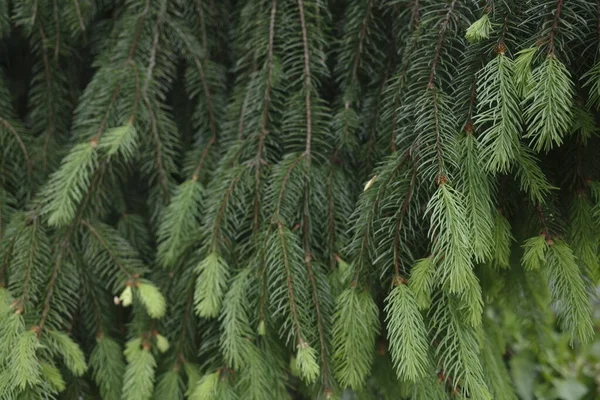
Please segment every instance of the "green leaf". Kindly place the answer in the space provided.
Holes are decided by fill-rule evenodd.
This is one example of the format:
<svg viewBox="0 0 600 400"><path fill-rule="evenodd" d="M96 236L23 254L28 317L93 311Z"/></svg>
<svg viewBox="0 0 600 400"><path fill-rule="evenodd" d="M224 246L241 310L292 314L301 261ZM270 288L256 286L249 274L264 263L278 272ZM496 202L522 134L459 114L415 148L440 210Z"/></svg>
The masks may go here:
<svg viewBox="0 0 600 400"><path fill-rule="evenodd" d="M519 396L524 400L534 400L534 393L536 374L535 364L530 360L526 352L525 354L517 355L510 360L510 369L513 380L515 384L515 388Z"/></svg>
<svg viewBox="0 0 600 400"><path fill-rule="evenodd" d="M493 245L492 241L493 221L492 212L493 208L491 188L491 177L486 173L478 151L478 141L472 133L468 133L459 139L458 143L460 155L459 161L464 172L460 174L458 181L458 188L465 196L465 204L471 231L470 240L475 262L481 263L490 259Z"/></svg>
<svg viewBox="0 0 600 400"><path fill-rule="evenodd" d="M582 400L589 391L588 387L581 382L574 378L570 378L568 379L558 379L552 382L556 388L558 396L564 400Z"/></svg>
<svg viewBox="0 0 600 400"><path fill-rule="evenodd" d="M443 374L444 380L465 397L484 400L491 400L492 397L486 384L483 370L479 355L480 344L476 328L464 321L460 307L460 300L444 294L440 294L432 306L429 313L430 335L432 341L437 344L434 350L439 366L443 366Z"/></svg>
<svg viewBox="0 0 600 400"><path fill-rule="evenodd" d="M223 310L221 319L222 323L223 331L220 343L221 350L227 363L237 370L242 368L251 359L250 354L252 343L250 339L254 337L250 323L250 314L251 310L247 300L249 292L251 289L250 285L258 283L252 279L253 268L245 268L236 275L225 297L223 304ZM265 322L261 320L259 324L259 332L261 327L266 334Z"/></svg>
<svg viewBox="0 0 600 400"><path fill-rule="evenodd" d="M133 300L133 292L131 287L132 286L128 284L119 297L119 299L123 307L128 307L132 304Z"/></svg>

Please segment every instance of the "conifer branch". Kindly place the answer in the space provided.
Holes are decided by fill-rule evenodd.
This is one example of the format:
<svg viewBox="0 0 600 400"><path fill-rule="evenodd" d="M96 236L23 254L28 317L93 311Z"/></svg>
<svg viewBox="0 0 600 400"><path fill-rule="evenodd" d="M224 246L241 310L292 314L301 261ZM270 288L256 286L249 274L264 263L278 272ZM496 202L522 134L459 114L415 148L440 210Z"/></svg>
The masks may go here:
<svg viewBox="0 0 600 400"><path fill-rule="evenodd" d="M304 340L302 335L297 313L296 306L295 294L293 285L292 280L291 271L289 263L286 242L284 236L283 227L281 222L277 222L277 234L281 244L283 252L282 251L283 263L286 274L286 278L287 290L290 301L290 308L294 325L294 329L298 344Z"/></svg>
<svg viewBox="0 0 600 400"><path fill-rule="evenodd" d="M595 333L590 293L599 277L600 191L595 112L600 102L600 65L597 61L600 6L591 0L487 1L434 0L348 1L300 0L188 1L176 0L0 1L0 42L19 53L3 66L0 88L0 390L0 399L33 399L95 395L109 399L283 399L300 395L312 398L342 395L440 400L450 397L515 400L512 379L502 362L502 349L510 348L520 360L529 355L520 342L534 343L535 355L551 342L534 339L589 341Z"/></svg>
<svg viewBox="0 0 600 400"><path fill-rule="evenodd" d="M186 326L188 325L190 318L193 318L192 307L194 300L194 294L195 282L192 280L187 292L186 296L185 309L182 322L182 330L177 341L176 349L175 353L177 358L177 362L180 363L186 362L183 355L183 348L185 344L186 333L187 331Z"/></svg>
<svg viewBox="0 0 600 400"><path fill-rule="evenodd" d="M302 39L304 56L304 80L305 102L306 124L306 144L305 153L308 160L310 160L311 154L312 126L312 116L311 99L312 91L310 66L309 51L308 36L307 27L305 19L303 0L297 0L298 2L299 14L301 26Z"/></svg>
<svg viewBox="0 0 600 400"><path fill-rule="evenodd" d="M44 75L48 94L47 101L47 105L49 106L48 119L48 133L45 138L42 159L42 167L44 171L47 166L48 150L49 144L54 135L55 129L54 122L55 108L55 104L52 93L51 86L50 64L47 51L45 46L42 46L42 58L44 66ZM47 41L42 27L40 24L39 28L39 32L42 42Z"/></svg>
<svg viewBox="0 0 600 400"><path fill-rule="evenodd" d="M435 79L436 71L441 53L442 47L444 43L445 37L446 32L450 23L451 17L458 2L458 0L453 0L449 6L444 19L439 29L439 33L438 40L436 47L434 51L433 62L432 60L429 76L427 87L429 88L433 88L435 84Z"/></svg>
<svg viewBox="0 0 600 400"><path fill-rule="evenodd" d="M121 262L117 256L112 252L110 246L106 243L104 239L98 232L89 222L84 219L83 218L80 222L82 226L88 229L91 234L95 237L104 248L107 253L119 268L121 271L127 278L129 282L134 282L134 277Z"/></svg>
<svg viewBox="0 0 600 400"><path fill-rule="evenodd" d="M371 8L372 10L374 0L368 0L367 7L366 5L365 15L362 22L358 41L354 59L352 65L350 76L352 81L357 81L357 73L358 69L361 59L364 42L366 38L367 29L370 17L371 17ZM349 107L348 101L344 104L345 108Z"/></svg>
<svg viewBox="0 0 600 400"><path fill-rule="evenodd" d="M79 22L80 28L82 31L86 31L86 29L84 21L82 16L80 7L79 2L79 0L73 0L75 7L77 15Z"/></svg>
<svg viewBox="0 0 600 400"><path fill-rule="evenodd" d="M394 277L394 281L400 281L405 280L400 273L400 256L399 252L400 246L400 234L403 224L404 219L408 211L415 187L417 176L417 169L415 165L412 175L407 193L400 209L400 215L396 218L396 222L394 231L393 252Z"/></svg>
<svg viewBox="0 0 600 400"><path fill-rule="evenodd" d="M23 140L15 128L11 124L11 123L4 118L0 117L0 121L5 128L9 130L14 137L22 151L26 161L27 169L27 175L30 180L32 173L32 168L30 159L27 150L27 148Z"/></svg>
<svg viewBox="0 0 600 400"><path fill-rule="evenodd" d="M211 240L211 251L218 252L218 240L219 234L221 227L221 222L223 218L231 196L237 184L241 178L241 174L237 174L231 182L227 188L225 192L224 197L218 209L217 215L215 221L212 231Z"/></svg>
<svg viewBox="0 0 600 400"><path fill-rule="evenodd" d="M301 161L305 159L306 154L304 153L297 157L290 165L287 170L282 181L280 190L279 191L277 199L275 212L274 214L274 218L277 223L280 223L281 219L281 210L282 204L286 189L293 171L298 165Z"/></svg>
<svg viewBox="0 0 600 400"><path fill-rule="evenodd" d="M329 384L327 358L327 350L324 325L324 319L321 308L321 301L318 294L318 290L316 281L312 266L312 255L310 251L309 236L309 226L306 217L308 213L307 191L306 189L304 199L305 207L304 211L305 217L303 221L304 253L304 259L311 285L314 305L316 314L317 326L319 337L320 346L321 364L322 366L321 371L326 390L329 388Z"/></svg>
<svg viewBox="0 0 600 400"><path fill-rule="evenodd" d="M554 14L554 18L550 32L549 38L548 49L548 54L553 55L555 51L555 37L558 26L560 21L561 13L563 6L563 0L557 0L555 9Z"/></svg>
<svg viewBox="0 0 600 400"><path fill-rule="evenodd" d="M271 99L273 64L273 58L275 31L275 20L277 8L277 0L272 0L269 27L269 36L266 65L267 73L266 85L265 89L263 110L261 118L259 138L258 141L258 147L255 160L254 191L254 205L253 232L255 236L259 228L259 205L260 170L263 160L263 151L265 138L268 133L267 128L269 107Z"/></svg>
<svg viewBox="0 0 600 400"><path fill-rule="evenodd" d="M61 264L65 255L64 253L68 246L68 238L64 238L61 242L59 246L59 250L55 260L53 268L51 273L47 291L42 307L41 317L38 324L32 328L35 332L39 340L41 335L46 324L50 309L51 301L55 288L56 281L60 270Z"/></svg>
<svg viewBox="0 0 600 400"><path fill-rule="evenodd" d="M202 49L203 47L204 51L208 52L208 46L207 33L205 19L203 10L202 5L202 1L204 0L196 0L195 3L196 7L196 11L198 14L198 18L200 23L201 33Z"/></svg>
<svg viewBox="0 0 600 400"><path fill-rule="evenodd" d="M60 50L60 33L61 29L60 24L60 20L58 16L58 7L57 2L56 0L52 0L53 2L53 15L55 24L56 36L55 42L54 57L55 61L57 61Z"/></svg>

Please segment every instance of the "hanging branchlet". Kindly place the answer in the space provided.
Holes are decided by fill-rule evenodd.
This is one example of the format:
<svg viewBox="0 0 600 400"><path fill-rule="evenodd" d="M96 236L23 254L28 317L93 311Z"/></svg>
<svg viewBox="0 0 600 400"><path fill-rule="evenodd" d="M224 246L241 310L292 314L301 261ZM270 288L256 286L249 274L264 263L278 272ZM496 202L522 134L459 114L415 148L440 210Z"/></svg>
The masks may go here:
<svg viewBox="0 0 600 400"><path fill-rule="evenodd" d="M524 340L540 355L554 338L573 345L590 341L595 331L590 298L599 278L600 193L596 112L600 103L599 5L591 0L482 1L444 0L253 0L229 1L205 0L0 1L0 44L0 99L0 399L100 398L130 400L171 399L228 400L332 399L347 396L435 400L455 398L514 400L519 394L504 358L524 356Z"/></svg>

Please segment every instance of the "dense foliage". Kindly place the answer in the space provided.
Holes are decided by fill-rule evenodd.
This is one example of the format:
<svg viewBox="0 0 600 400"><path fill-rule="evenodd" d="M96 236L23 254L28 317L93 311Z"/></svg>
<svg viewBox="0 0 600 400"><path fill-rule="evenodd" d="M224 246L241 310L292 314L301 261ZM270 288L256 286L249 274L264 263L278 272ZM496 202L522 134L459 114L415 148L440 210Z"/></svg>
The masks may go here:
<svg viewBox="0 0 600 400"><path fill-rule="evenodd" d="M534 383L559 374L566 383L547 397L577 393L595 399L597 381L577 382L578 376L593 376L593 369L569 375L567 354L599 354L595 339L591 297L600 278L600 165L598 127L600 100L600 2L587 0L0 0L0 399L266 400L335 398L442 400L446 399L507 400L534 395ZM543 375L532 373L537 362Z"/></svg>

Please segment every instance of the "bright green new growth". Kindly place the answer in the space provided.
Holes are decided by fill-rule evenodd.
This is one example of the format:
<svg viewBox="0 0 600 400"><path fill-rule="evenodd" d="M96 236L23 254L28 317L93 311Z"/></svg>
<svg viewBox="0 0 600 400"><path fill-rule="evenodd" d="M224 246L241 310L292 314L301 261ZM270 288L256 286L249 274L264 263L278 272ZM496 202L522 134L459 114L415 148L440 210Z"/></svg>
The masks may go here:
<svg viewBox="0 0 600 400"><path fill-rule="evenodd" d="M512 361L531 351L543 360L550 338L577 347L596 338L592 301L600 279L600 179L598 112L600 108L599 14L597 1L587 0L418 0L106 0L40 1L0 1L0 145L0 399L214 400L369 399L428 400L525 398Z"/></svg>
<svg viewBox="0 0 600 400"><path fill-rule="evenodd" d="M474 43L484 40L489 38L492 28L492 24L487 14L484 14L481 18L471 24L466 31L465 37L469 42Z"/></svg>
<svg viewBox="0 0 600 400"><path fill-rule="evenodd" d="M139 400L149 398L153 394L156 362L148 347L142 346L141 339L134 339L126 343L124 354L128 364L123 377L123 390L122 399L128 399Z"/></svg>
<svg viewBox="0 0 600 400"><path fill-rule="evenodd" d="M428 234L435 244L433 251L433 259L436 264L436 278L441 285L446 286L451 293L460 294L467 290L470 283L469 278L473 276L472 251L468 229L467 217L469 216L465 207L465 200L462 194L447 184L443 183L438 188L428 203L426 213L430 215L432 223Z"/></svg>
<svg viewBox="0 0 600 400"><path fill-rule="evenodd" d="M332 358L335 365L336 376L343 386L361 389L372 365L375 342L379 329L379 311L376 304L368 292L354 289L345 289L336 300L336 312L333 318L333 346L334 352Z"/></svg>
<svg viewBox="0 0 600 400"><path fill-rule="evenodd" d="M121 398L121 391L126 365L122 353L122 348L118 343L106 336L98 338L89 359L89 363L94 381L98 384L100 391L102 397L108 399L117 399Z"/></svg>
<svg viewBox="0 0 600 400"><path fill-rule="evenodd" d="M431 296L434 288L435 278L435 266L431 258L423 258L425 259L418 260L414 266L412 267L409 282L409 286L420 309L428 309L432 301Z"/></svg>
<svg viewBox="0 0 600 400"><path fill-rule="evenodd" d="M531 75L531 86L525 97L526 108L524 114L528 124L527 133L523 136L530 139L533 149L537 151L548 151L555 146L563 143L564 137L568 132L572 122L573 83L568 70L554 55L549 55L543 63L534 69Z"/></svg>
<svg viewBox="0 0 600 400"><path fill-rule="evenodd" d="M301 378L308 383L314 383L319 375L319 367L317 363L317 354L316 350L309 346L307 342L301 341L298 345L298 350L296 354L296 364Z"/></svg>
<svg viewBox="0 0 600 400"><path fill-rule="evenodd" d="M385 308L388 336L392 361L399 379L416 382L424 377L430 369L426 327L411 289L406 285L399 283L390 293L387 299Z"/></svg>
<svg viewBox="0 0 600 400"><path fill-rule="evenodd" d="M210 374L203 376L195 386L193 393L190 397L191 400L211 400L215 398L217 394L218 390L219 380L219 372L215 372Z"/></svg>
<svg viewBox="0 0 600 400"><path fill-rule="evenodd" d="M47 335L43 337L46 346L49 350L62 358L65 366L76 376L82 376L87 369L85 357L82 351L79 347L77 343L72 340L68 335L62 332L54 331L47 331Z"/></svg>
<svg viewBox="0 0 600 400"><path fill-rule="evenodd" d="M163 296L154 284L150 283L142 282L137 283L137 292L142 303L146 309L150 317L158 319L163 317L165 313L166 309L166 304L165 300Z"/></svg>
<svg viewBox="0 0 600 400"><path fill-rule="evenodd" d="M43 378L47 381L56 392L63 392L66 388L66 384L63 378L59 369L55 366L49 363L43 362L41 364Z"/></svg>
<svg viewBox="0 0 600 400"><path fill-rule="evenodd" d="M216 253L211 253L195 268L198 275L194 297L196 313L201 317L208 318L212 318L218 316L221 308L221 304L229 276L229 268L222 258Z"/></svg>
<svg viewBox="0 0 600 400"><path fill-rule="evenodd" d="M556 307L560 323L563 329L571 334L572 341L576 339L582 342L588 342L595 336L589 301L589 295L586 290L586 285L581 276L581 272L571 249L563 240L556 240L548 249L546 274L549 280L549 285L553 301Z"/></svg>
<svg viewBox="0 0 600 400"><path fill-rule="evenodd" d="M486 65L479 74L477 87L479 100L477 104L478 111L474 122L481 131L480 139L481 153L481 159L487 169L492 173L505 173L509 171L519 152L520 140L522 133L522 120L520 102L515 77L515 66L513 61L506 55L503 50Z"/></svg>

